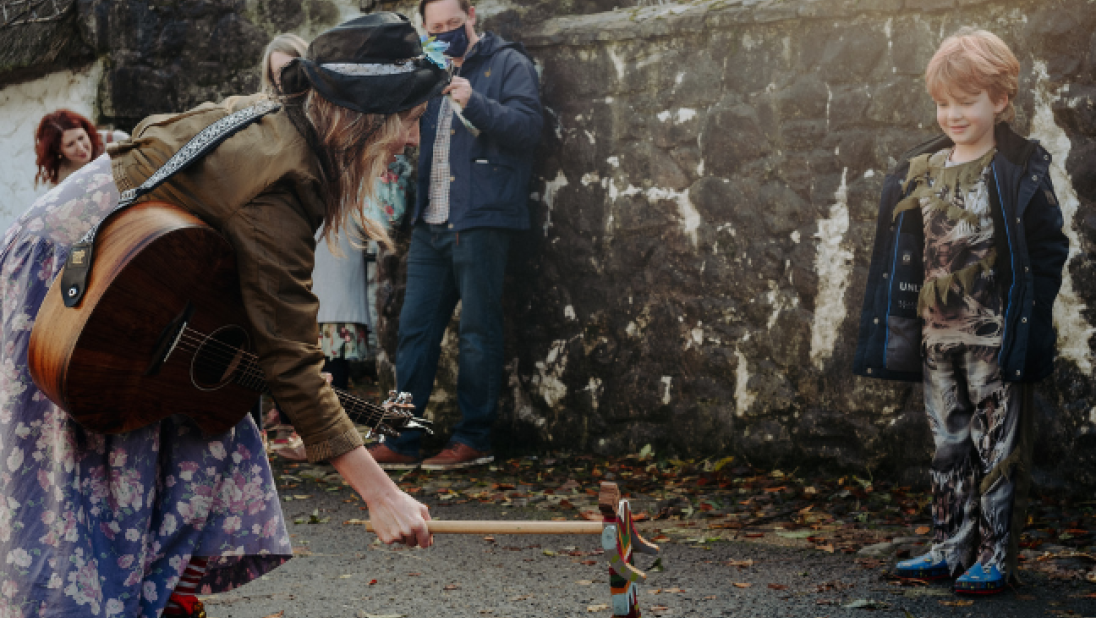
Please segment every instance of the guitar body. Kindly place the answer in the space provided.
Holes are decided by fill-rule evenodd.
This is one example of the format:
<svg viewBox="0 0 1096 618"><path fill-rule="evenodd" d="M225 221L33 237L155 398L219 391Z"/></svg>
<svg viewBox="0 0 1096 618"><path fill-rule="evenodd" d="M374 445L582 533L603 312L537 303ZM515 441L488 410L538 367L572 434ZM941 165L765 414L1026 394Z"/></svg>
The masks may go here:
<svg viewBox="0 0 1096 618"><path fill-rule="evenodd" d="M55 279L35 319L28 354L30 372L39 389L89 431L100 433L129 432L176 414L190 416L206 434L222 433L238 423L258 398L262 378L254 364L246 364L240 351L250 349L250 326L242 308L234 251L225 238L185 210L163 202L147 202L135 205L106 222L96 240L94 261L85 296L75 308L64 307L60 274Z"/></svg>

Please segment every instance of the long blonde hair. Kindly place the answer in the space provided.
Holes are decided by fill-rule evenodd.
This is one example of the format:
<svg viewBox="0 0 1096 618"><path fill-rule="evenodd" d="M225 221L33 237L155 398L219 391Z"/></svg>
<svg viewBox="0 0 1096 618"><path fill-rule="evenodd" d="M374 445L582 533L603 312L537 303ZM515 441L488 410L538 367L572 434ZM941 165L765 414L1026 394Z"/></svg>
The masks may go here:
<svg viewBox="0 0 1096 618"><path fill-rule="evenodd" d="M303 104L304 115L314 133L315 149L325 176L325 215L323 236L330 246L334 245L338 232L345 224L348 216L360 225L367 238L375 240L391 250L392 245L385 225L366 216L366 202L375 197L375 183L388 169L390 157L396 143L404 139L404 123L425 108L426 103L405 111L388 115L360 113L329 102L310 88Z"/></svg>
<svg viewBox="0 0 1096 618"><path fill-rule="evenodd" d="M275 52L280 52L293 57L303 57L307 51L308 44L303 38L291 33L278 34L265 48L262 61L261 92L274 95L276 87L271 70L271 55Z"/></svg>

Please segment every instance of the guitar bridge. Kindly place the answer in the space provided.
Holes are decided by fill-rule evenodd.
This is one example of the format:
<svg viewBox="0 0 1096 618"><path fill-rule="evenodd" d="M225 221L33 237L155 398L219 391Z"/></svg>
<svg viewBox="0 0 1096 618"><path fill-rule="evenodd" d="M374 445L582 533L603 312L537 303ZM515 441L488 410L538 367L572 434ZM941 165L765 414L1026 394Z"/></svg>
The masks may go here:
<svg viewBox="0 0 1096 618"><path fill-rule="evenodd" d="M175 349L184 332L189 320L194 310L192 303L188 302L179 315L170 322L161 333L154 348L152 359L144 374L146 376L152 376L156 375Z"/></svg>

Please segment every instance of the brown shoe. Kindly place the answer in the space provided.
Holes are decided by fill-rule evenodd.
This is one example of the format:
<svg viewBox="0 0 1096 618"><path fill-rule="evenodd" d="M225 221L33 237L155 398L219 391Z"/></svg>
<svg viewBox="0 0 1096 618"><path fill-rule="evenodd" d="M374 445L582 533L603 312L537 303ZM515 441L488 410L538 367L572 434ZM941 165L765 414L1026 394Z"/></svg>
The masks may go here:
<svg viewBox="0 0 1096 618"><path fill-rule="evenodd" d="M366 448L382 469L391 470L401 470L418 468L423 461L415 457L401 454L394 451L388 447L383 443L375 443L370 445Z"/></svg>
<svg viewBox="0 0 1096 618"><path fill-rule="evenodd" d="M480 452L463 443L452 442L436 456L426 459L422 463L422 470L445 470L465 468L493 462L494 458L490 452Z"/></svg>

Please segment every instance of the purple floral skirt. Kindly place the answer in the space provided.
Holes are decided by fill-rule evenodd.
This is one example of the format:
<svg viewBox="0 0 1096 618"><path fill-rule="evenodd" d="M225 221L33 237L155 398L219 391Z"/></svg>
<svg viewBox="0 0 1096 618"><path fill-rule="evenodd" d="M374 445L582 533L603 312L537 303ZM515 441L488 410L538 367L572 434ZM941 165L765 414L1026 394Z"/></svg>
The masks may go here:
<svg viewBox="0 0 1096 618"><path fill-rule="evenodd" d="M283 564L293 555L279 501L260 435L250 416L222 435L205 438L187 418L172 418L123 435L102 435L86 432L36 389L27 367L27 349L35 316L71 245L115 206L119 197L111 174L109 158L105 155L81 169L36 202L5 235L0 246L0 617L9 618L88 616L159 616L191 556L210 556L209 570L199 586L200 594L218 593L237 587Z"/></svg>

